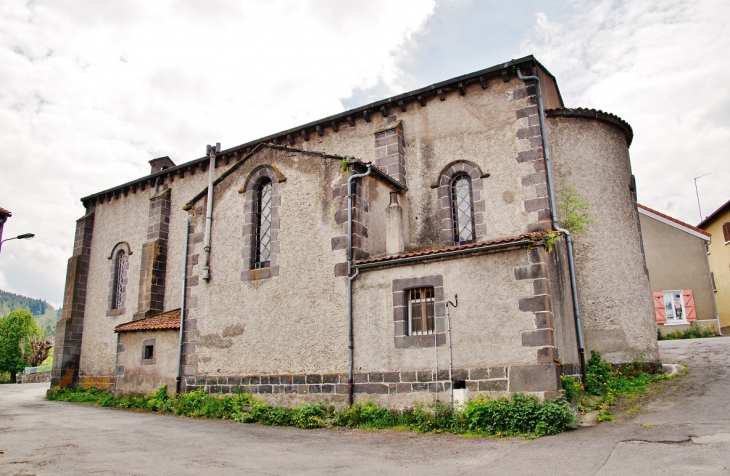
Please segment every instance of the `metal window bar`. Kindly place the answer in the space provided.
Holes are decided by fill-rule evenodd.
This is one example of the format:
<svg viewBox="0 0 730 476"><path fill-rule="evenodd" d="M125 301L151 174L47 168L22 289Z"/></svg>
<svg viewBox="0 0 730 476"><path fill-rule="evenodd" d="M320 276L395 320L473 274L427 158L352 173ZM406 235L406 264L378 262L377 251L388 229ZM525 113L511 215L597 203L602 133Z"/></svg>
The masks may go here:
<svg viewBox="0 0 730 476"><path fill-rule="evenodd" d="M474 242L476 238L474 222L473 195L471 184L471 178L467 175L460 175L453 180L451 188L453 227L454 239L455 244L465 244Z"/></svg>
<svg viewBox="0 0 730 476"><path fill-rule="evenodd" d="M115 262L114 287L113 292L113 302L112 309L120 309L122 305L124 289L124 283L126 263L126 255L125 251L121 250L117 254Z"/></svg>
<svg viewBox="0 0 730 476"><path fill-rule="evenodd" d="M259 185L257 193L257 220L256 243L256 256L254 266L257 269L270 267L271 243L272 209L272 184L270 180L266 180Z"/></svg>
<svg viewBox="0 0 730 476"><path fill-rule="evenodd" d="M435 329L434 320L434 287L427 287L425 288L412 289L408 291L409 331L409 335L426 335L433 334Z"/></svg>

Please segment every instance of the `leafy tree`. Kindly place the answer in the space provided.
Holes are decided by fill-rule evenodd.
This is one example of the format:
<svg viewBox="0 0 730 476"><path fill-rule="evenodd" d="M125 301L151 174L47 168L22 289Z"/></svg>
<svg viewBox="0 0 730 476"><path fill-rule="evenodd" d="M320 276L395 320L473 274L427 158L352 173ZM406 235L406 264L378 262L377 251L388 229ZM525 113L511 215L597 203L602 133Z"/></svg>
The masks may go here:
<svg viewBox="0 0 730 476"><path fill-rule="evenodd" d="M16 373L21 371L28 365L26 360L22 357L24 353L31 353L30 345L27 341L28 336L42 337L42 331L38 326L32 314L26 310L17 310L11 312L0 320L0 373L5 372L9 372L11 377L11 383L16 383ZM21 349L20 342L25 339L25 349Z"/></svg>
<svg viewBox="0 0 730 476"><path fill-rule="evenodd" d="M590 207L589 203L584 201L577 189L567 186L558 190L558 205L560 213L559 218L559 222L560 226L566 229L573 235L577 235L584 234L595 222L589 218L588 211Z"/></svg>
<svg viewBox="0 0 730 476"><path fill-rule="evenodd" d="M42 365L42 362L46 360L53 345L52 340L48 337L39 338L35 335L31 334L31 335L24 337L20 340L19 346L21 350L22 356L27 362L29 367L36 367Z"/></svg>

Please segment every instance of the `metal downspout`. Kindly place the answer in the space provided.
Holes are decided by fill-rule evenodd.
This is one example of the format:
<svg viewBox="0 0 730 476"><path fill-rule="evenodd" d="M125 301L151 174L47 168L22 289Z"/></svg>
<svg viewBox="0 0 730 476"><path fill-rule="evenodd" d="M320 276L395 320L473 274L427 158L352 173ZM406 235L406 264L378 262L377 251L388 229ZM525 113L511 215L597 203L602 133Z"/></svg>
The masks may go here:
<svg viewBox="0 0 730 476"><path fill-rule="evenodd" d="M221 143L216 143L215 147L208 145L207 148L207 152L210 158L209 169L209 175L207 197L206 222L204 241L204 262L202 270L202 278L206 281L210 279L210 250L211 228L212 219L213 197L213 180L215 167L216 153L220 152L221 147Z"/></svg>
<svg viewBox="0 0 730 476"><path fill-rule="evenodd" d="M348 370L348 401L349 405L353 405L353 383L354 361L354 344L353 321L352 285L354 280L359 275L359 269L355 268L355 272L353 274L353 249L352 240L353 218L353 197L352 184L354 179L365 177L371 173L371 165L368 163L366 172L362 174L354 174L349 177L347 182L348 204L348 225L347 244L348 274L348 351L349 355Z"/></svg>
<svg viewBox="0 0 730 476"><path fill-rule="evenodd" d="M184 325L185 309L186 291L187 269L187 258L190 224L190 220L186 218L185 225L184 254L183 270L182 275L181 310L180 324L179 345L176 385L176 393L181 393L182 368L183 340L184 334Z"/></svg>
<svg viewBox="0 0 730 476"><path fill-rule="evenodd" d="M578 349L581 367L581 375L585 385L586 380L586 365L584 339L582 330L578 297L572 240L570 232L566 229L559 226L557 218L557 211L550 161L550 154L548 146L545 115L540 82L539 77L535 75L529 76L523 76L519 66L517 69L518 77L522 80L532 80L535 82L538 101L538 108L544 158L548 184L548 188L552 226L557 231L564 233L566 237L567 250L572 297Z"/></svg>

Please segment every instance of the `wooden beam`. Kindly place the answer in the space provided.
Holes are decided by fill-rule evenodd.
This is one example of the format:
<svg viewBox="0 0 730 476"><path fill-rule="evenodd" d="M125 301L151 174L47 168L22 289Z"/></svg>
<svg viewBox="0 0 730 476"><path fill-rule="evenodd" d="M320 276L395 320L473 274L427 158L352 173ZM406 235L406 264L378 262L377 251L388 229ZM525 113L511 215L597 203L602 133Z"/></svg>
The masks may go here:
<svg viewBox="0 0 730 476"><path fill-rule="evenodd" d="M502 69L501 73L503 81L505 82L509 82L509 74L506 68L504 69Z"/></svg>
<svg viewBox="0 0 730 476"><path fill-rule="evenodd" d="M287 134L287 140L291 146L292 145L295 143L295 140L292 134Z"/></svg>
<svg viewBox="0 0 730 476"><path fill-rule="evenodd" d="M383 117L384 118L388 117L388 109L386 105L382 105L380 108L380 111Z"/></svg>
<svg viewBox="0 0 730 476"><path fill-rule="evenodd" d="M406 110L406 106L405 101L401 99L401 100L398 101L399 109L400 107L401 112L405 112Z"/></svg>
<svg viewBox="0 0 730 476"><path fill-rule="evenodd" d="M167 179L170 183L174 182L174 173L170 172L167 175Z"/></svg>
<svg viewBox="0 0 730 476"><path fill-rule="evenodd" d="M199 163L199 167L201 171L205 172L207 169L208 165L207 161L203 161Z"/></svg>
<svg viewBox="0 0 730 476"><path fill-rule="evenodd" d="M442 88L438 88L440 89L437 89L437 93L440 100L443 101L445 100L445 96Z"/></svg>
<svg viewBox="0 0 730 476"><path fill-rule="evenodd" d="M348 116L347 117L348 124L350 127L354 127L355 123L354 117L350 115Z"/></svg>
<svg viewBox="0 0 730 476"><path fill-rule="evenodd" d="M179 168L177 172L179 177L182 178L184 178L185 172L185 168ZM134 193L134 190L133 191Z"/></svg>
<svg viewBox="0 0 730 476"><path fill-rule="evenodd" d="M320 137L323 136L324 132L324 130L322 126L321 125L317 125L316 127L316 131L317 133Z"/></svg>
<svg viewBox="0 0 730 476"><path fill-rule="evenodd" d="M480 75L479 80L483 89L487 89L488 85L488 83L486 77Z"/></svg>
<svg viewBox="0 0 730 476"><path fill-rule="evenodd" d="M465 87L463 82L459 82L458 84L458 88L461 95L464 96L466 93Z"/></svg>
<svg viewBox="0 0 730 476"><path fill-rule="evenodd" d="M309 141L309 133L306 129L302 129L301 132L301 134L303 138L305 141Z"/></svg>
<svg viewBox="0 0 730 476"><path fill-rule="evenodd" d="M423 95L419 94L417 97L418 102L420 106L425 107L426 103L425 99Z"/></svg>
<svg viewBox="0 0 730 476"><path fill-rule="evenodd" d="M339 123L337 120L333 120L331 123L331 126L334 132L338 132L339 128Z"/></svg>
<svg viewBox="0 0 730 476"><path fill-rule="evenodd" d="M366 110L362 112L365 119L367 123L371 122L370 110Z"/></svg>
<svg viewBox="0 0 730 476"><path fill-rule="evenodd" d="M188 168L187 172L191 175L195 175L196 169L197 168L193 165L190 165Z"/></svg>

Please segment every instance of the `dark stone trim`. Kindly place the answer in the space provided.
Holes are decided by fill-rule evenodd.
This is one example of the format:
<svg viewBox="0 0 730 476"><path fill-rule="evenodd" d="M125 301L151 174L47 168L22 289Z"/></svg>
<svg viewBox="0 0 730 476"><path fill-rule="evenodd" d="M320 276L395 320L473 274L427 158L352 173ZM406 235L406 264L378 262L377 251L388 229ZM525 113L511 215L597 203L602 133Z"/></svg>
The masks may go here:
<svg viewBox="0 0 730 476"><path fill-rule="evenodd" d="M171 190L167 188L150 198L147 241L143 246L141 261L138 306L138 312L134 314L134 319L141 319L164 311L164 304L167 256L168 251L169 226L171 207Z"/></svg>
<svg viewBox="0 0 730 476"><path fill-rule="evenodd" d="M397 121L389 124L374 133L375 147L375 165L386 173L405 185L406 179L405 144L402 122Z"/></svg>
<svg viewBox="0 0 730 476"><path fill-rule="evenodd" d="M94 216L93 209L89 209L84 217L77 221L74 243L73 255L68 262L62 314L56 328L54 361L52 370L51 387L56 388L76 387L79 382L79 368L83 330L89 265L94 222Z"/></svg>

